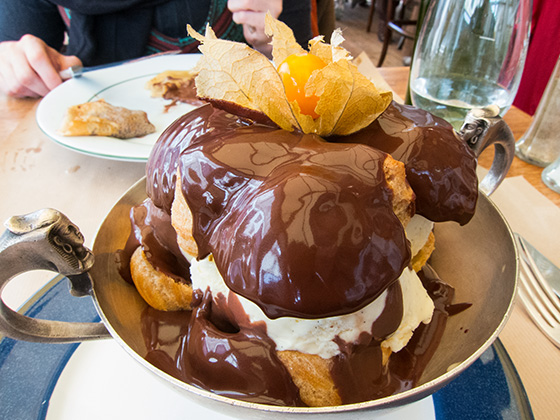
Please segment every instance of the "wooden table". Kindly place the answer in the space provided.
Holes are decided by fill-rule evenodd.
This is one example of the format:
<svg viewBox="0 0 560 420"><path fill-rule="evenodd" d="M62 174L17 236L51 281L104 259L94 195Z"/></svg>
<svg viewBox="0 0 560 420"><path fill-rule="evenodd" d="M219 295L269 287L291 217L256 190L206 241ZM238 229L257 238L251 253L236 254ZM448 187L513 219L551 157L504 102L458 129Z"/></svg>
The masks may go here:
<svg viewBox="0 0 560 420"><path fill-rule="evenodd" d="M91 240L93 234L112 204L134 181L143 175L144 164L109 161L81 155L58 146L46 138L37 127L34 116L37 100L16 100L0 96L0 175L4 181L0 180L0 193L6 198L0 209L0 216L3 220L8 216L19 213L25 208L24 204L55 207L67 214L82 230L87 239ZM516 304L514 311L500 337L515 365L524 384L536 418L541 419L558 418L560 411L560 399L557 394L560 389L560 350L550 343L534 325L520 305ZM543 184L540 177L542 169L525 163L515 157L509 176L522 175L539 191L560 207L560 196L549 189ZM380 68L379 72L399 95L404 97L408 75L408 68ZM531 122L531 117L513 107L505 117L517 139L523 134ZM8 292L10 300L14 306L21 304L29 295L19 293L18 287L13 287ZM88 184L104 182L104 193L96 197L90 197ZM488 166L492 159L490 155L481 157L481 165ZM89 209L87 217L83 213L85 208ZM21 194L30 196L21 199ZM32 289L41 285L37 283Z"/></svg>

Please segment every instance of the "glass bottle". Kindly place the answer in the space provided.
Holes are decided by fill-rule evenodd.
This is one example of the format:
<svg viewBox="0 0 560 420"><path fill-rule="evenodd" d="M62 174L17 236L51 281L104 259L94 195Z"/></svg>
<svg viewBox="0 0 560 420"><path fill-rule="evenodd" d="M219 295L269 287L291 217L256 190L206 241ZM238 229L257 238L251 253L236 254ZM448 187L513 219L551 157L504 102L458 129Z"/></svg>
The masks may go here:
<svg viewBox="0 0 560 420"><path fill-rule="evenodd" d="M420 0L420 6L419 4L417 23L415 34L415 38L412 53L411 61L410 65L412 66L412 63L417 44L422 26L426 13L426 12L431 0ZM406 92L405 97L405 104L412 105L412 102L410 90L410 73Z"/></svg>
<svg viewBox="0 0 560 420"><path fill-rule="evenodd" d="M554 161L560 154L560 57L559 57L533 118L533 122L527 131L523 136L516 144L516 155L523 160L532 164L543 167L548 165Z"/></svg>
<svg viewBox="0 0 560 420"><path fill-rule="evenodd" d="M456 129L460 128L468 111L473 108L480 108L494 104L498 106L502 117L511 105L519 85L527 50L532 8L532 0L432 0L428 8L420 33L412 63L410 81L412 104L427 110L449 121Z"/></svg>
<svg viewBox="0 0 560 420"><path fill-rule="evenodd" d="M545 168L542 173L542 179L545 184L555 192L560 193L560 156L556 160Z"/></svg>

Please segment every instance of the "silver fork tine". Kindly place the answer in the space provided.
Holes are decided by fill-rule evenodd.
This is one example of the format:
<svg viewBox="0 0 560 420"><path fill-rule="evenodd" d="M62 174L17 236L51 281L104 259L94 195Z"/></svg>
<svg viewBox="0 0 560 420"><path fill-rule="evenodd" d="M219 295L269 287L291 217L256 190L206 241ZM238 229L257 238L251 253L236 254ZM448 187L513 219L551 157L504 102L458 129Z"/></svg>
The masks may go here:
<svg viewBox="0 0 560 420"><path fill-rule="evenodd" d="M520 256L519 260L520 264L518 296L529 314L535 323L541 330L556 346L560 348L560 299L556 296L547 282L540 273L534 261L528 253L520 236L515 234Z"/></svg>
<svg viewBox="0 0 560 420"><path fill-rule="evenodd" d="M545 335L551 341L560 349L560 337L559 330L552 327L542 319L542 317L536 308L533 304L531 300L525 293L523 287L518 290L518 295L532 319L539 328ZM524 286L522 282L521 286Z"/></svg>
<svg viewBox="0 0 560 420"><path fill-rule="evenodd" d="M537 311L540 316L549 326L553 327L559 323L551 314L549 308L535 292L534 285L534 281L531 275L526 275L522 270L520 273L521 283L522 289L520 289L520 293L525 293L525 298L529 298L532 308ZM528 302L522 298L526 307Z"/></svg>
<svg viewBox="0 0 560 420"><path fill-rule="evenodd" d="M529 292L526 288L527 287L525 282L527 281L524 273L520 273L520 278L521 280L518 291L518 295L522 302L525 308L539 327L548 327L549 323L544 320L542 315L535 304L534 299L528 296Z"/></svg>
<svg viewBox="0 0 560 420"><path fill-rule="evenodd" d="M550 288L544 279L539 279L540 273L534 271L531 266L521 259L522 270L526 273L525 286L532 286L527 290L535 302L540 304L541 311L549 323L552 325L560 323L560 301L551 289L549 292Z"/></svg>
<svg viewBox="0 0 560 420"><path fill-rule="evenodd" d="M520 260L522 268L527 274L531 285L538 294L540 300L547 308L549 312L555 319L557 323L560 323L560 301L548 283L536 267L536 263L531 256L526 250L522 240L518 240L523 248L522 257Z"/></svg>

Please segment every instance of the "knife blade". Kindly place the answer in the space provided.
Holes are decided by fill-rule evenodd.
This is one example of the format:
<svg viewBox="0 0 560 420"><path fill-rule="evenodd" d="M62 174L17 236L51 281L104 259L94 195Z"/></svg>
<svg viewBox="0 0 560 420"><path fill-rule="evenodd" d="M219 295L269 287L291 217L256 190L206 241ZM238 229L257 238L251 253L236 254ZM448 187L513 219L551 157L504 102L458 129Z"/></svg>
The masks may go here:
<svg viewBox="0 0 560 420"><path fill-rule="evenodd" d="M64 80L72 78L77 78L81 77L84 73L97 70L118 66L124 64L133 63L160 56L169 55L174 55L179 54L183 51L179 50L170 50L149 55L138 58L114 62L100 65L94 66L83 67L82 65L77 65L64 69L59 72L60 77Z"/></svg>
<svg viewBox="0 0 560 420"><path fill-rule="evenodd" d="M522 242L527 252L531 255L543 277L545 278L556 294L560 297L560 269L530 243L524 238L520 235L517 235Z"/></svg>

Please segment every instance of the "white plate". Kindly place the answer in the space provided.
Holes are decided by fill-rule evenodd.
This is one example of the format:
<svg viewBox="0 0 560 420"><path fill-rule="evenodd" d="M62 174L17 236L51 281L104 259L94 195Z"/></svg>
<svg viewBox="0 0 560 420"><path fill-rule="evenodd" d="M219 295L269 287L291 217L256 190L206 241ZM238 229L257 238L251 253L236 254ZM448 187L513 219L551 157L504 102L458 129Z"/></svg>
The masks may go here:
<svg viewBox="0 0 560 420"><path fill-rule="evenodd" d="M130 419L142 420L157 419L186 419L231 420L240 418L215 411L196 403L182 395L182 391L173 388L164 384L150 372L135 361L113 340L104 340L97 342L89 342L81 344L69 360L57 382L49 402L46 420L67 420ZM374 420L400 420L405 419L436 420L432 398L428 397L409 405L392 409L378 411ZM372 413L360 415L356 413L356 420L372 418Z"/></svg>
<svg viewBox="0 0 560 420"><path fill-rule="evenodd" d="M165 107L170 101L159 98L152 98L149 91L144 86L149 79L166 70L186 70L193 69L201 54L181 54L183 55L162 56L85 73L81 77L68 80L45 96L38 106L36 117L38 125L45 134L60 145L85 154L104 158L127 161L146 161L154 144L164 130L177 118L196 107L181 102L165 111ZM124 140L109 137L93 136L63 136L57 133L68 107L102 98L113 105L146 112L150 121L156 126L156 132L143 137Z"/></svg>
<svg viewBox="0 0 560 420"><path fill-rule="evenodd" d="M186 398L182 392L164 384L132 358L113 340L75 344L48 344L24 342L5 338L0 341L0 419L19 420L90 420L105 419L198 419L231 420L235 417L213 411ZM498 340L477 361L455 380L431 396L412 404L385 411L356 413L356 419L395 420L407 419L424 420L469 420L476 419L513 420L533 420L530 404L518 375L502 344ZM57 276L21 308L20 312L28 316L65 321L90 322L99 320L91 298L74 298L68 291L67 280Z"/></svg>

